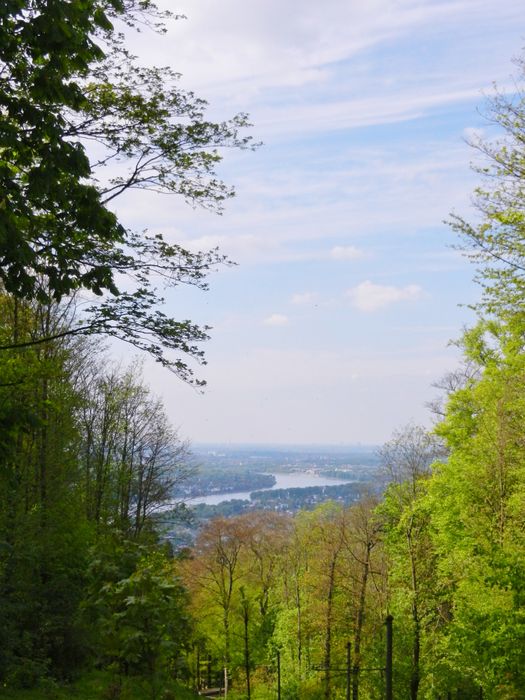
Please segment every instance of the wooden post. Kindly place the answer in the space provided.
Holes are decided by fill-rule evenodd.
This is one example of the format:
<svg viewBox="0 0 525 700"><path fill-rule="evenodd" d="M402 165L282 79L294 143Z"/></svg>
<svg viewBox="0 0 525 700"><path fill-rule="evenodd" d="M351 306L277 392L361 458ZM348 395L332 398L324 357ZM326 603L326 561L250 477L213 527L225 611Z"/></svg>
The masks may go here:
<svg viewBox="0 0 525 700"><path fill-rule="evenodd" d="M249 619L249 615L248 602L244 596L243 588L241 586L241 590L243 607L244 635L244 656L246 680L247 700L251 700L250 673L249 637L248 627Z"/></svg>
<svg viewBox="0 0 525 700"><path fill-rule="evenodd" d="M201 688L201 680L200 659L200 648L201 647L197 646L197 657L196 661L197 667L197 676L196 680L197 684L197 690L199 691Z"/></svg>
<svg viewBox="0 0 525 700"><path fill-rule="evenodd" d="M348 640L346 647L347 652L346 665L346 700L350 700L351 696L351 644Z"/></svg>
<svg viewBox="0 0 525 700"><path fill-rule="evenodd" d="M280 656L280 652L278 649L277 654L277 694L278 700L281 700L281 671Z"/></svg>
<svg viewBox="0 0 525 700"><path fill-rule="evenodd" d="M386 691L385 696L386 700L393 700L393 615L388 615L385 622L386 626L386 660L385 669Z"/></svg>

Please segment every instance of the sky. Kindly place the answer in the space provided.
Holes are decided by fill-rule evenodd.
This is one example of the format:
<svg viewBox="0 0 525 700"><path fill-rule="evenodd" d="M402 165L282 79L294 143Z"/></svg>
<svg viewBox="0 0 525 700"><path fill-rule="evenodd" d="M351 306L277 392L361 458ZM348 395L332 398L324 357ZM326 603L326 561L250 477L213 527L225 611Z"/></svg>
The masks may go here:
<svg viewBox="0 0 525 700"><path fill-rule="evenodd" d="M207 366L195 367L196 375L208 383L202 395L148 359L144 365L145 380L164 400L168 415L183 437L193 442L281 444L380 444L406 423L432 424L426 403L437 394L431 384L458 365L458 351L450 344L474 318L467 306L478 298L472 269L453 247L455 235L444 222L452 211L474 219L470 196L479 179L469 166L479 157L467 140L492 136L484 111L495 82L501 90L511 90L516 69L512 62L525 45L525 10L522 0L284 0L165 0L159 4L187 17L169 23L165 37L144 31L129 40L143 63L169 65L181 74L181 85L209 101L209 117L224 120L239 112L249 112L254 139L264 144L255 151L225 152L219 173L237 192L221 216L191 207L175 199L137 191L119 201L118 213L128 226L163 233L168 239L196 250L217 246L236 263L211 275L209 292L180 288L166 293L168 313L213 327L205 347Z"/></svg>

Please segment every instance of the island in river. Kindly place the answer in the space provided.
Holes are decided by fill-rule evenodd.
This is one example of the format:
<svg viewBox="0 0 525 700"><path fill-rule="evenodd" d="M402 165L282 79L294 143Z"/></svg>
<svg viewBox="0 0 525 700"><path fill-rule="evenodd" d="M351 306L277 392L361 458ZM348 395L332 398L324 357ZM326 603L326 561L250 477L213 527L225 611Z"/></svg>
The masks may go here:
<svg viewBox="0 0 525 700"><path fill-rule="evenodd" d="M197 446L193 451L196 473L177 495L177 500L184 500L191 515L190 526L170 526L170 539L174 541L187 540L209 519L218 516L229 517L253 510L270 510L293 513L301 509L311 509L323 502L333 500L348 505L359 500L363 493L380 490L379 460L376 447L290 447L220 446Z"/></svg>

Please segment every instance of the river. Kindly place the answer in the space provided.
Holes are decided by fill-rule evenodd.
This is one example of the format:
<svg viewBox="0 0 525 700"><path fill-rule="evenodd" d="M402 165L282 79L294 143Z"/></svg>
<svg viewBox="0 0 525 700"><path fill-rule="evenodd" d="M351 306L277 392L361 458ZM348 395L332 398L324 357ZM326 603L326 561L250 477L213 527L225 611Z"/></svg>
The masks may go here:
<svg viewBox="0 0 525 700"><path fill-rule="evenodd" d="M259 489L259 491L293 488L304 488L314 486L323 486L349 484L352 480L327 477L321 476L314 472L294 472L290 473L272 473L276 480L275 485L269 489ZM234 499L245 500L249 500L251 491L245 491L241 492L221 493L215 493L195 498L187 501L187 505L195 505L199 504L216 505L222 502Z"/></svg>

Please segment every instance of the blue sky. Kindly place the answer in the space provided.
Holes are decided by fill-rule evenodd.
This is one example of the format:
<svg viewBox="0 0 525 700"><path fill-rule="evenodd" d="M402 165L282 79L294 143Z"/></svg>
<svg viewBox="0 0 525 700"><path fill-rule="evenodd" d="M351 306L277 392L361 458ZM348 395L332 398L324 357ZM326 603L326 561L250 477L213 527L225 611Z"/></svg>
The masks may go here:
<svg viewBox="0 0 525 700"><path fill-rule="evenodd" d="M452 210L472 217L470 198L478 179L468 166L477 156L464 139L492 133L481 111L494 81L503 89L512 89L513 59L524 45L525 11L522 1L434 0L300 0L184 0L175 6L166 0L165 6L188 17L173 23L163 38L144 32L133 38L134 49L146 63L168 64L182 73L181 84L209 100L211 117L223 120L238 111L250 112L253 137L265 143L257 152L227 153L219 172L238 191L221 218L164 197L135 192L119 204L119 214L131 227L147 227L195 250L217 245L239 265L221 270L210 279L210 292L182 288L168 294L168 309L173 315L212 325L212 338L205 348L209 365L197 371L209 384L203 396L148 361L144 373L153 390L163 396L171 419L194 442L321 443L380 443L406 422L430 423L425 404L435 393L430 384L458 363L457 353L447 345L473 317L463 305L477 299L470 266L450 247L455 237L443 222Z"/></svg>

